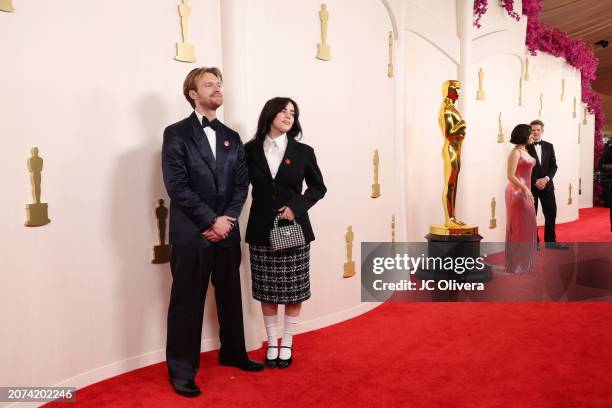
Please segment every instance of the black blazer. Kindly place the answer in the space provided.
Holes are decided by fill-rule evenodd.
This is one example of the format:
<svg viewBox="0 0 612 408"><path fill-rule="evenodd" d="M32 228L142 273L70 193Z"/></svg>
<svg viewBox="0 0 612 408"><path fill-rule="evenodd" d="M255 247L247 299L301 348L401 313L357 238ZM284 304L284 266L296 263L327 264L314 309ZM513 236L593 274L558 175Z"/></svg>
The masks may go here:
<svg viewBox="0 0 612 408"><path fill-rule="evenodd" d="M545 141L541 141L541 146L542 164L538 159L534 145L527 145L527 151L532 157L536 159L536 164L532 170L531 181L532 190L540 191L534 186L537 179L548 176L550 180L547 184L544 190L554 190L553 178L557 170L557 166L553 144Z"/></svg>
<svg viewBox="0 0 612 408"><path fill-rule="evenodd" d="M262 245L269 245L269 233L273 226L273 221L280 207L287 205L294 212L296 221L302 227L306 241L309 242L315 239L308 215L307 210L323 197L327 190L324 184L322 175L317 163L314 151L311 147L289 137L285 153L275 178L273 180L263 149L263 141L255 139L245 144L245 148L250 182L252 186L252 201L245 239L247 243ZM304 179L308 188L302 193Z"/></svg>
<svg viewBox="0 0 612 408"><path fill-rule="evenodd" d="M164 132L162 152L162 170L165 187L171 200L169 238L172 245L196 248L207 247L214 245L200 234L214 223L216 216L227 215L238 219L248 192L248 178L244 147L238 134L221 123L216 132L216 161L203 129L194 112L191 116L166 128ZM219 242L221 246L237 245L240 241L238 221L226 239Z"/></svg>

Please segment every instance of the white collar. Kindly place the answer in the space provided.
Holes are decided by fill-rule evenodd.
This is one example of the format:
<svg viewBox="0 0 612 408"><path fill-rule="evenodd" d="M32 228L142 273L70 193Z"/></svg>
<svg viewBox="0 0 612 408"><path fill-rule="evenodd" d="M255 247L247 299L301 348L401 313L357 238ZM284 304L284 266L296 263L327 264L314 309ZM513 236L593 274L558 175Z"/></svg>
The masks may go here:
<svg viewBox="0 0 612 408"><path fill-rule="evenodd" d="M194 110L195 113L200 124L201 126L202 124L202 123L204 115L200 113L196 110ZM216 119L218 119L217 117Z"/></svg>
<svg viewBox="0 0 612 408"><path fill-rule="evenodd" d="M283 134L274 139L270 138L267 134L264 142L268 145L270 145L274 142L276 143L280 150L285 149L287 144L288 140L286 133Z"/></svg>

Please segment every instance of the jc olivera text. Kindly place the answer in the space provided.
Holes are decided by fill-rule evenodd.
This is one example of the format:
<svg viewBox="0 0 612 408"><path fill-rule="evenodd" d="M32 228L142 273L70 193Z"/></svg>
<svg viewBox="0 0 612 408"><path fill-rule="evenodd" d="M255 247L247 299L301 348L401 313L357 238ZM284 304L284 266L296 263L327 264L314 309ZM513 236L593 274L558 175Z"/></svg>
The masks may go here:
<svg viewBox="0 0 612 408"><path fill-rule="evenodd" d="M385 282L382 280L375 280L373 283L374 290L379 291L431 291L435 290L466 291L482 291L485 289L483 283L460 282L453 280L425 280L421 281L420 287L417 287L417 282L412 282L408 280L402 280L398 282Z"/></svg>

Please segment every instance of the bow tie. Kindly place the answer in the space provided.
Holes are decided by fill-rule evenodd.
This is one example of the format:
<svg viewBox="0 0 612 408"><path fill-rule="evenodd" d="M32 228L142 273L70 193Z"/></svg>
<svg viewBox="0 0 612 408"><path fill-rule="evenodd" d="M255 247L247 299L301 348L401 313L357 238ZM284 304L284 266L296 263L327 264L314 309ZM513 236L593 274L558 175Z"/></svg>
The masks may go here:
<svg viewBox="0 0 612 408"><path fill-rule="evenodd" d="M538 141L536 142L533 143L534 146L541 145L542 141Z"/></svg>
<svg viewBox="0 0 612 408"><path fill-rule="evenodd" d="M202 121L202 127L204 128L209 127L213 129L215 131L218 129L220 122L216 119L211 120L213 121L209 121L207 117L203 116Z"/></svg>

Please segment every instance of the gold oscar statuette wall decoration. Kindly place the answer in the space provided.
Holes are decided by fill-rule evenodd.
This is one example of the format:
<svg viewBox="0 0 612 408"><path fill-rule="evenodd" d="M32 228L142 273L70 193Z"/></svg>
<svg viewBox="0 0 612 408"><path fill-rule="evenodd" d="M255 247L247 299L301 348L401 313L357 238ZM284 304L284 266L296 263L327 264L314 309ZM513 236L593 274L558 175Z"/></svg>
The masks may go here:
<svg viewBox="0 0 612 408"><path fill-rule="evenodd" d="M371 198L377 198L381 196L379 180L379 166L380 160L378 152L378 150L374 150L373 161L373 174L374 172L373 179Z"/></svg>
<svg viewBox="0 0 612 408"><path fill-rule="evenodd" d="M327 61L331 60L331 48L327 42L327 32L329 16L329 13L327 9L327 4L323 3L319 12L320 25L321 35L321 43L317 44L317 54L316 58L322 60Z"/></svg>
<svg viewBox="0 0 612 408"><path fill-rule="evenodd" d="M33 147L31 150L31 156L27 161L27 166L30 173L30 178L32 191L33 203L26 205L26 220L25 225L31 227L47 225L51 221L48 217L48 203L41 203L41 175L43 168L43 159L38 155L39 151L37 147Z"/></svg>
<svg viewBox="0 0 612 408"><path fill-rule="evenodd" d="M539 109L538 116L542 117L543 115L543 94L540 94L539 101L540 101L540 105Z"/></svg>
<svg viewBox="0 0 612 408"><path fill-rule="evenodd" d="M587 123L587 117L588 111L586 105L584 108L583 125L586 125Z"/></svg>
<svg viewBox="0 0 612 408"><path fill-rule="evenodd" d="M188 2L188 0L181 0L181 3L178 7L181 18L182 35L183 43L176 43L177 52L175 59L178 61L187 62L191 63L196 61L195 56L194 45L189 43L189 32L191 12L191 7Z"/></svg>
<svg viewBox="0 0 612 408"><path fill-rule="evenodd" d="M529 58L527 57L525 57L525 68L524 79L525 81L529 81Z"/></svg>
<svg viewBox="0 0 612 408"><path fill-rule="evenodd" d="M390 78L394 76L393 57L393 32L389 30L388 37L388 69L387 76Z"/></svg>
<svg viewBox="0 0 612 408"><path fill-rule="evenodd" d="M491 209L491 218L489 224L489 229L493 229L497 227L495 215L496 205L496 201L494 197L493 197L491 201L490 207Z"/></svg>
<svg viewBox="0 0 612 408"><path fill-rule="evenodd" d="M572 183L569 183L569 190L568 201L568 205L571 205L572 203Z"/></svg>
<svg viewBox="0 0 612 408"><path fill-rule="evenodd" d="M560 99L562 102L565 98L565 86L566 82L565 78L562 79L561 88L561 94Z"/></svg>
<svg viewBox="0 0 612 408"><path fill-rule="evenodd" d="M12 12L15 11L15 8L13 7L12 0L0 0L0 11L8 12Z"/></svg>
<svg viewBox="0 0 612 408"><path fill-rule="evenodd" d="M522 83L523 81L522 76L519 80L519 93L518 106L522 106Z"/></svg>
<svg viewBox="0 0 612 408"><path fill-rule="evenodd" d="M352 258L352 251L354 236L354 234L352 230L352 226L348 226L345 236L346 248L347 262L344 263L344 269L343 278L349 278L355 275L355 263Z"/></svg>
<svg viewBox="0 0 612 408"><path fill-rule="evenodd" d="M497 143L503 143L504 141L504 137L502 123L502 114L500 111L498 118L498 122L499 132L497 136Z"/></svg>
<svg viewBox="0 0 612 408"><path fill-rule="evenodd" d="M582 193L581 184L581 178L579 178L579 195L583 194Z"/></svg>
<svg viewBox="0 0 612 408"><path fill-rule="evenodd" d="M483 89L483 86L484 72L482 68L480 68L478 74L478 78L479 88L477 92L477 100L485 100L485 93Z"/></svg>
<svg viewBox="0 0 612 408"><path fill-rule="evenodd" d="M392 215L391 226L391 242L396 242L396 219L395 215Z"/></svg>
<svg viewBox="0 0 612 408"><path fill-rule="evenodd" d="M572 117L575 118L576 118L577 115L576 110L576 96L574 96L573 101L573 113Z"/></svg>
<svg viewBox="0 0 612 408"><path fill-rule="evenodd" d="M155 214L157 221L159 240L159 245L155 245L153 248L153 257L150 263L159 264L170 262L170 257L171 249L170 245L166 244L166 229L168 213L168 208L164 204L164 199L158 199L158 206L155 210Z"/></svg>
<svg viewBox="0 0 612 408"><path fill-rule="evenodd" d="M430 233L437 235L469 235L478 233L478 226L467 225L456 217L456 200L460 168L461 146L466 134L466 125L455 105L456 101L460 95L460 80L446 80L442 87L443 100L439 112L439 124L444 137L444 143L442 153L444 164L444 185L442 197L445 219L444 225L430 225Z"/></svg>
<svg viewBox="0 0 612 408"><path fill-rule="evenodd" d="M581 127L578 127L578 144L582 143L581 142Z"/></svg>

